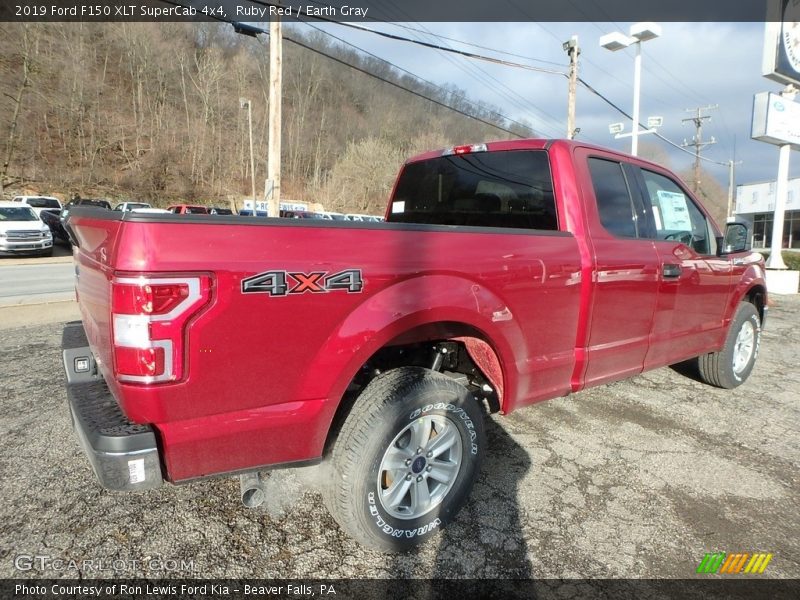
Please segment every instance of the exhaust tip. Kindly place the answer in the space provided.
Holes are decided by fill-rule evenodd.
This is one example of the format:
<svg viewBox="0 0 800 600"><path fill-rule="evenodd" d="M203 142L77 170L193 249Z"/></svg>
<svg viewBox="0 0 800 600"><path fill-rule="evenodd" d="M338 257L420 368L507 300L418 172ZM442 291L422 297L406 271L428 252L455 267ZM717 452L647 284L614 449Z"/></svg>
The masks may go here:
<svg viewBox="0 0 800 600"><path fill-rule="evenodd" d="M263 504L266 499L266 492L263 479L259 473L248 473L240 475L240 480L241 500L244 506L248 508L255 508Z"/></svg>

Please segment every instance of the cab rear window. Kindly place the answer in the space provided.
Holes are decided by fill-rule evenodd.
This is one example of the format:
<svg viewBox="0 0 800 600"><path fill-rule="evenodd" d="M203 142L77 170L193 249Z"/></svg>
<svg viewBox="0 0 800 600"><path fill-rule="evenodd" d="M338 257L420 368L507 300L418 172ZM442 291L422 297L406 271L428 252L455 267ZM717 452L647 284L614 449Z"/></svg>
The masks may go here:
<svg viewBox="0 0 800 600"><path fill-rule="evenodd" d="M558 226L549 160L546 151L495 151L445 156L406 165L399 177L389 216L389 222L546 230L557 230Z"/></svg>

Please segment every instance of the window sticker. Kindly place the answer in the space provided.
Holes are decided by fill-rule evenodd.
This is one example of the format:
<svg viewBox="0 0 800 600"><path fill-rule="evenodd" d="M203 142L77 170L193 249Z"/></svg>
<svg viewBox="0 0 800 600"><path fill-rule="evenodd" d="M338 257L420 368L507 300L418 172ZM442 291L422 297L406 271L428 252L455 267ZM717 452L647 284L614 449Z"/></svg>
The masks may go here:
<svg viewBox="0 0 800 600"><path fill-rule="evenodd" d="M392 203L392 213L404 213L405 211L405 201L396 201Z"/></svg>
<svg viewBox="0 0 800 600"><path fill-rule="evenodd" d="M684 194L680 193L658 190L657 195L664 229L671 230L692 231L692 226L687 204L687 200Z"/></svg>

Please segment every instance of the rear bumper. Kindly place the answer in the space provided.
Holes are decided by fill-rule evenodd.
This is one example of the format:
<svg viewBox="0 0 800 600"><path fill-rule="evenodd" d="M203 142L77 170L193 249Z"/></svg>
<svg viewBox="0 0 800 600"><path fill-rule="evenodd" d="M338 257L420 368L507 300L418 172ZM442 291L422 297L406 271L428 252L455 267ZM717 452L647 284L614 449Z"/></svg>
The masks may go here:
<svg viewBox="0 0 800 600"><path fill-rule="evenodd" d="M101 484L109 490L122 491L135 491L159 487L163 482L160 457L155 434L151 426L133 423L125 417L103 380L99 375L81 323L73 321L65 326L62 336L62 353L67 379L67 395L74 430Z"/></svg>

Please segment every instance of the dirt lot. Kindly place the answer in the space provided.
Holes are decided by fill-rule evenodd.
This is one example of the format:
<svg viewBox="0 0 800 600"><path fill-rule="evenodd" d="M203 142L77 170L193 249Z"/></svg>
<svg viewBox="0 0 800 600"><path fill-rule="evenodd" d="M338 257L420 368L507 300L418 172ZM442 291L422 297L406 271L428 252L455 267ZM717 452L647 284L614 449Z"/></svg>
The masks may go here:
<svg viewBox="0 0 800 600"><path fill-rule="evenodd" d="M773 552L766 576L800 578L800 425L798 357L800 353L800 297L779 297L772 308L755 372L747 384L732 392L711 388L667 368L624 382L587 391L492 419L489 425L490 452L470 501L453 525L416 553L391 557L361 549L339 530L312 489L317 473L314 468L273 474L271 499L265 509L249 510L239 505L237 480L219 479L129 496L101 490L71 431L59 355L61 320L74 318L74 304L47 305L35 310L0 308L0 577L152 576L320 578L373 577L692 578L705 552ZM82 572L36 563L26 569L29 556L46 556L52 559L106 561Z"/></svg>

